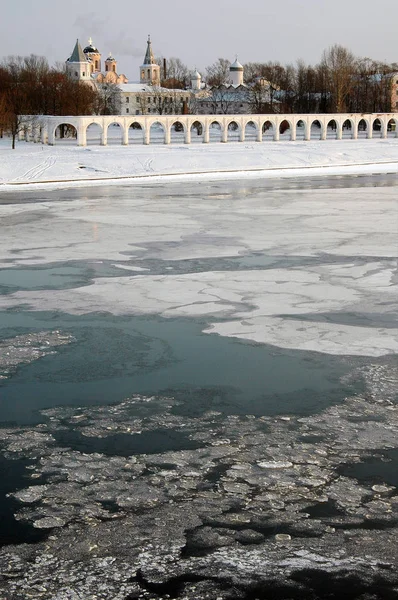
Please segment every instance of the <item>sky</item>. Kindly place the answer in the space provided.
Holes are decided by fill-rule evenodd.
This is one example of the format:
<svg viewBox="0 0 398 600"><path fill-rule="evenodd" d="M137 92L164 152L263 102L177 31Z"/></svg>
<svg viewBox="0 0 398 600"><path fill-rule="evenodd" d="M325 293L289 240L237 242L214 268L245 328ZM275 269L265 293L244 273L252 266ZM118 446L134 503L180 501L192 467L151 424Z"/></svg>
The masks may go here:
<svg viewBox="0 0 398 600"><path fill-rule="evenodd" d="M202 71L220 57L233 61L237 54L241 63L276 61L286 64L302 59L313 65L320 60L323 50L336 43L347 47L356 55L389 62L398 62L397 24L398 20L398 0L392 0L290 0L277 1L251 0L247 3L241 0L201 0L197 3L186 0L120 0L112 2L101 0L91 3L74 0L1 0L0 58L10 55L45 55L51 64L65 60L71 55L77 37L85 45L90 35L105 59L110 51L118 61L118 72L126 74L131 82L139 77L138 68L145 54L147 35L151 34L155 56L178 57L192 69L197 68Z"/></svg>

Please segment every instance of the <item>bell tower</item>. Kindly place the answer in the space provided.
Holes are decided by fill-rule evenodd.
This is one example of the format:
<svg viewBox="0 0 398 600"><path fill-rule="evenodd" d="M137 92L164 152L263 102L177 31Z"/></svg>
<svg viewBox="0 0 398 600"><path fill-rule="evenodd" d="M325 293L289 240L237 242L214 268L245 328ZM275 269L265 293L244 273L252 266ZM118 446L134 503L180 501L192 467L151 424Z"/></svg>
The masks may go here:
<svg viewBox="0 0 398 600"><path fill-rule="evenodd" d="M148 35L147 48L143 63L140 67L140 83L156 86L160 86L160 66L156 62L153 54L150 36Z"/></svg>
<svg viewBox="0 0 398 600"><path fill-rule="evenodd" d="M91 36L88 41L88 46L85 47L83 51L87 58L91 64L91 72L92 74L101 72L101 54L94 44Z"/></svg>
<svg viewBox="0 0 398 600"><path fill-rule="evenodd" d="M105 72L117 72L117 62L115 58L113 58L112 53L109 53L109 55L105 62Z"/></svg>

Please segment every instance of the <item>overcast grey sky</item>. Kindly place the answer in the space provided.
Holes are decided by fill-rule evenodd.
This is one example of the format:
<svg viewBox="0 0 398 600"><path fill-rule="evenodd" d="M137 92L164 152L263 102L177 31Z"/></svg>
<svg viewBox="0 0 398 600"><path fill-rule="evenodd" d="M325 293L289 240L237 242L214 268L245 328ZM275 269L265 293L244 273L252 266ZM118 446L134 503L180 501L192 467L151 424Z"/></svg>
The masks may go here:
<svg viewBox="0 0 398 600"><path fill-rule="evenodd" d="M92 3L78 0L1 0L0 58L11 54L30 54L45 55L51 64L57 61L64 61L71 53L77 37L85 44L90 35L105 58L111 50L119 61L118 72L124 72L131 81L137 79L139 65L144 57L147 35L151 34L155 55L177 56L190 67L201 69L221 56L232 60L237 53L241 62L275 60L284 63L295 62L299 57L312 64L320 59L323 49L336 43L349 47L356 55L392 62L398 61L397 25L398 21L398 0L282 0L200 0L193 2L186 0L97 0Z"/></svg>

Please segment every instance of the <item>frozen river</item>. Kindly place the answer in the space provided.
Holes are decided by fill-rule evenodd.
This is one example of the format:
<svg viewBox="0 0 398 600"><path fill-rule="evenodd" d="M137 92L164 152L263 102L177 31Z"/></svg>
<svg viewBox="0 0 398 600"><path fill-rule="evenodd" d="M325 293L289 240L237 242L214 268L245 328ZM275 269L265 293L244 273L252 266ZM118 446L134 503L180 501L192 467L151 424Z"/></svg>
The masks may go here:
<svg viewBox="0 0 398 600"><path fill-rule="evenodd" d="M2 338L55 329L74 337L74 342L20 369L2 386L1 420L25 420L31 410L62 403L101 403L120 400L132 393L188 393L196 410L202 406L260 413L278 410L305 412L323 404L328 393L337 397L336 383L353 359L398 353L397 324L397 178L341 178L282 183L226 183L137 187L101 188L3 196L1 210L2 235L0 241L0 324Z"/></svg>
<svg viewBox="0 0 398 600"><path fill-rule="evenodd" d="M293 468L294 459L278 446L294 449L291 454L306 452L303 440L323 445L340 418L345 435L334 442L343 454L328 471L330 477L338 462L347 465L351 460L347 453L356 445L344 428L360 411L344 404L344 399L385 395L387 403L397 400L391 382L398 352L397 296L398 181L395 175L375 177L325 178L306 180L226 182L84 188L3 194L0 200L0 417L5 465L13 452L19 461L42 459L36 483L68 468L60 460L45 468L45 462L59 446L70 448L76 463L78 453L122 456L154 454L169 457L164 464L179 464L176 454L220 445L209 438L208 419L216 419L211 435L219 435L225 456L211 454L199 466L187 459L192 471L212 472L209 480L241 497L252 483L225 482L228 445L239 441L243 470L253 457L266 468L281 455L279 468ZM58 507L55 515L34 507L18 518L46 531L75 521ZM117 498L102 495L103 509L128 510L122 491ZM257 456L250 440L263 439L266 426L274 454L266 456L266 443ZM18 468L3 493L24 487ZM10 542L33 535L17 528L4 534ZM47 497L20 497L19 502L51 504ZM381 435L373 448L390 447ZM278 416L284 419L274 432L271 422ZM109 432L127 435L106 442ZM357 448L373 447L368 437ZM6 503L0 510L8 516L12 508ZM128 398L128 408L116 408ZM313 482L324 475L312 472ZM22 474L26 463L18 463Z"/></svg>

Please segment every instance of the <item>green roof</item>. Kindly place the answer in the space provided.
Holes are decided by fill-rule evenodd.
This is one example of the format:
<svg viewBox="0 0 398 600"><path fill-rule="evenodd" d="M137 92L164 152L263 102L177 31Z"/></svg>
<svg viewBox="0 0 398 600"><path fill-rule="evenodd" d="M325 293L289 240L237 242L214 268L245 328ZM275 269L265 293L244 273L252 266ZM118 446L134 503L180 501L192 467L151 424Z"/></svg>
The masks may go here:
<svg viewBox="0 0 398 600"><path fill-rule="evenodd" d="M78 63L83 62L87 62L87 59L83 51L79 42L77 39L74 49L70 58L69 57L69 62L73 62Z"/></svg>
<svg viewBox="0 0 398 600"><path fill-rule="evenodd" d="M147 47L146 53L144 59L143 65L157 64L156 63L153 53L151 43L150 36L148 36Z"/></svg>

